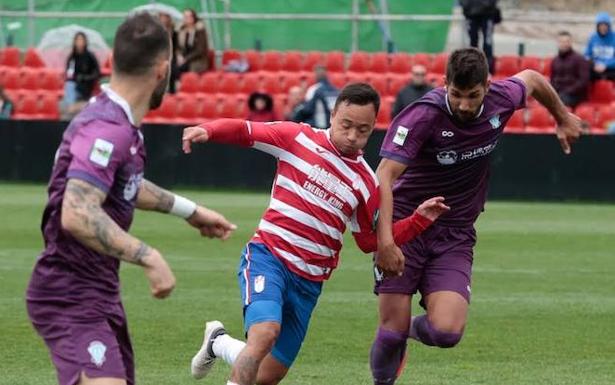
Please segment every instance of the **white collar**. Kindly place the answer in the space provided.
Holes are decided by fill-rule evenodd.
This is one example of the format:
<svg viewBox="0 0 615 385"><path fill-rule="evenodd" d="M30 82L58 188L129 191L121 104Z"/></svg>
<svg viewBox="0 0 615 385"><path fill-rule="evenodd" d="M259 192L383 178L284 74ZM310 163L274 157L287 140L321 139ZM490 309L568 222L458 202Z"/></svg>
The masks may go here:
<svg viewBox="0 0 615 385"><path fill-rule="evenodd" d="M450 115L453 116L453 113L450 106L448 97L448 93L445 93L445 100L447 109ZM477 114L474 118L475 119L479 118L482 114L484 109L484 103L482 103L478 113Z"/></svg>
<svg viewBox="0 0 615 385"><path fill-rule="evenodd" d="M110 88L108 84L102 84L101 87L102 91L106 93L106 94L111 100L122 108L131 124L136 127L132 113L131 108L129 104L125 99Z"/></svg>

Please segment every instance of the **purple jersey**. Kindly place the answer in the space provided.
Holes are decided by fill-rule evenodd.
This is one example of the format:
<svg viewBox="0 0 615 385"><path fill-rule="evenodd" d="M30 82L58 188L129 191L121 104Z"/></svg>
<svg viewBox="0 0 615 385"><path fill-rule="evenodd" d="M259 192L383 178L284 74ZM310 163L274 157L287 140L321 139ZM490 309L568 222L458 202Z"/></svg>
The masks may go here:
<svg viewBox="0 0 615 385"><path fill-rule="evenodd" d="M42 230L45 243L45 249L36 263L28 291L28 301L56 302L93 305L103 303L119 303L119 260L96 252L83 245L61 228L61 212L64 193L68 179L84 180L108 194L101 208L123 229L128 230L132 222L138 189L144 172L145 151L142 134L132 123L130 108L126 101L110 89L106 89L77 116L73 120L65 132L57 154L48 189L48 201L42 219ZM114 309L115 305L104 308Z"/></svg>
<svg viewBox="0 0 615 385"><path fill-rule="evenodd" d="M441 88L431 91L422 98L402 111L391 124L381 149L380 156L408 165L406 169L393 186L395 220L408 216L424 200L434 196L444 196L451 210L437 220L441 224L452 226L467 226L473 224L483 209L486 198L489 173L489 155L494 150L507 122L516 110L525 107L526 91L525 84L518 78L510 78L492 83L476 118L470 122L460 123L453 119L445 90Z"/></svg>

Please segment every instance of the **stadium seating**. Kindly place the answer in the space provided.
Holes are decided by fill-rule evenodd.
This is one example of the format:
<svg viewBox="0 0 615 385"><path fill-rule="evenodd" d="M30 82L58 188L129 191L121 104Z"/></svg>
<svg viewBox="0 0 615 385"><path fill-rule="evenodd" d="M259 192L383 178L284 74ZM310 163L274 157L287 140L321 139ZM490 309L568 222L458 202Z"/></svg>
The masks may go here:
<svg viewBox="0 0 615 385"><path fill-rule="evenodd" d="M411 69L411 56L406 53L395 53L390 55L390 65L389 70L394 73L399 74L406 74L410 73Z"/></svg>
<svg viewBox="0 0 615 385"><path fill-rule="evenodd" d="M6 47L0 51L0 65L10 67L20 67L20 52L19 48L13 47Z"/></svg>
<svg viewBox="0 0 615 385"><path fill-rule="evenodd" d="M509 77L518 73L520 69L519 64L519 56L514 56L504 55L496 58L495 63L495 72L497 76L504 77Z"/></svg>
<svg viewBox="0 0 615 385"><path fill-rule="evenodd" d="M274 73L270 73L263 76L262 85L262 90L266 93L273 95L282 92L281 83L278 74Z"/></svg>
<svg viewBox="0 0 615 385"><path fill-rule="evenodd" d="M432 61L433 57L431 54L423 53L418 53L413 55L411 60L413 65L422 65L426 67L427 68L429 68Z"/></svg>
<svg viewBox="0 0 615 385"><path fill-rule="evenodd" d="M174 119L179 122L197 122L200 115L200 111L198 99L192 95L187 95L189 96L185 98L181 98L181 101L178 106L177 113L177 117Z"/></svg>
<svg viewBox="0 0 615 385"><path fill-rule="evenodd" d="M276 72L282 70L282 59L283 57L281 51L265 51L262 56L262 67L261 65L262 70Z"/></svg>
<svg viewBox="0 0 615 385"><path fill-rule="evenodd" d="M57 120L60 118L60 114L58 100L57 95L48 93L43 93L40 97L40 107L38 111L38 118L46 120Z"/></svg>
<svg viewBox="0 0 615 385"><path fill-rule="evenodd" d="M180 82L180 91L188 93L195 93L199 92L199 83L200 79L197 73L190 72L186 72L181 75Z"/></svg>
<svg viewBox="0 0 615 385"><path fill-rule="evenodd" d="M402 88L404 88L410 81L412 77L408 74L404 75L397 75L389 77L389 85L387 94L392 96L396 96Z"/></svg>
<svg viewBox="0 0 615 385"><path fill-rule="evenodd" d="M590 88L589 102L598 103L609 103L613 100L614 96L614 85L612 81L606 80L598 80L593 82Z"/></svg>
<svg viewBox="0 0 615 385"><path fill-rule="evenodd" d="M542 72L543 70L543 63L541 58L533 56L524 56L520 58L520 62L519 64L520 70L529 69L534 70L538 72Z"/></svg>
<svg viewBox="0 0 615 385"><path fill-rule="evenodd" d="M310 51L306 53L303 63L303 70L305 71L312 72L315 66L324 64L325 60L325 56L323 52L317 51Z"/></svg>
<svg viewBox="0 0 615 385"><path fill-rule="evenodd" d="M242 82L240 86L240 92L245 94L249 94L256 91L260 90L260 75L253 73L244 74Z"/></svg>
<svg viewBox="0 0 615 385"><path fill-rule="evenodd" d="M600 130L605 131L609 125L615 124L615 102L611 103L613 104L607 105L603 105L598 108L597 113L596 119L596 123L595 127Z"/></svg>
<svg viewBox="0 0 615 385"><path fill-rule="evenodd" d="M549 112L544 108L544 107L541 106L537 107L528 109L528 113L529 115L526 126L526 132L533 133L540 133L555 132L555 123Z"/></svg>
<svg viewBox="0 0 615 385"><path fill-rule="evenodd" d="M38 53L35 49L31 47L26 50L24 57L24 66L28 67L37 68L41 68L45 67L45 63L44 62Z"/></svg>
<svg viewBox="0 0 615 385"><path fill-rule="evenodd" d="M284 55L282 67L283 71L295 72L300 72L303 68L303 56L301 52L297 51L287 51Z"/></svg>
<svg viewBox="0 0 615 385"><path fill-rule="evenodd" d="M219 88L220 79L221 75L216 72L206 72L200 76L199 80L198 89L199 92L209 94L214 94L218 92Z"/></svg>
<svg viewBox="0 0 615 385"><path fill-rule="evenodd" d="M218 92L224 94L234 94L238 93L240 89L239 84L240 86L240 75L236 73L229 73L224 75L219 82Z"/></svg>
<svg viewBox="0 0 615 385"><path fill-rule="evenodd" d="M242 58L242 54L239 51L231 49L230 49L223 51L222 58L222 65L225 66L230 62L233 60L238 60Z"/></svg>
<svg viewBox="0 0 615 385"><path fill-rule="evenodd" d="M387 53L382 52L378 52L371 55L371 60L369 70L371 72L381 74L388 72L389 68L389 58Z"/></svg>
<svg viewBox="0 0 615 385"><path fill-rule="evenodd" d="M206 120L213 119L217 117L218 113L217 100L212 97L205 97L202 101L201 108L201 112L200 116Z"/></svg>
<svg viewBox="0 0 615 385"><path fill-rule="evenodd" d="M343 52L339 51L331 51L326 54L326 67L328 72L343 72L345 69L345 56Z"/></svg>
<svg viewBox="0 0 615 385"><path fill-rule="evenodd" d="M521 133L525 131L525 125L524 120L525 110L519 110L514 112L510 119L508 121L505 127L504 132L509 133Z"/></svg>
<svg viewBox="0 0 615 385"><path fill-rule="evenodd" d="M262 57L260 52L253 50L248 50L244 52L244 58L245 58L249 65L249 70L252 71L256 71L261 70Z"/></svg>
<svg viewBox="0 0 615 385"><path fill-rule="evenodd" d="M428 72L438 74L445 74L446 72L446 67L448 59L448 53L442 53L434 56L433 60L430 65L428 69L427 68Z"/></svg>
<svg viewBox="0 0 615 385"><path fill-rule="evenodd" d="M370 57L368 53L363 51L355 51L350 56L348 67L348 71L357 72L365 72L369 70L370 64Z"/></svg>
<svg viewBox="0 0 615 385"><path fill-rule="evenodd" d="M38 119L38 97L34 94L30 93L25 95L22 99L16 103L15 113L13 114L13 118L19 120L23 120Z"/></svg>

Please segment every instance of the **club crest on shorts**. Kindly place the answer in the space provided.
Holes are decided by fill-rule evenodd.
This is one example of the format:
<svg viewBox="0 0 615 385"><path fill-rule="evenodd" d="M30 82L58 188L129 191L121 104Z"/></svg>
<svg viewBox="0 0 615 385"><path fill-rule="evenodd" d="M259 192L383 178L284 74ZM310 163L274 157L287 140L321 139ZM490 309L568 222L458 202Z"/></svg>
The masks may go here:
<svg viewBox="0 0 615 385"><path fill-rule="evenodd" d="M107 348L105 344L97 340L90 342L87 350L91 357L91 362L95 364L97 367L101 367L104 363L106 359L105 355Z"/></svg>
<svg viewBox="0 0 615 385"><path fill-rule="evenodd" d="M259 275L255 277L254 282L254 290L256 293L260 293L264 290L265 286L265 276L261 275Z"/></svg>

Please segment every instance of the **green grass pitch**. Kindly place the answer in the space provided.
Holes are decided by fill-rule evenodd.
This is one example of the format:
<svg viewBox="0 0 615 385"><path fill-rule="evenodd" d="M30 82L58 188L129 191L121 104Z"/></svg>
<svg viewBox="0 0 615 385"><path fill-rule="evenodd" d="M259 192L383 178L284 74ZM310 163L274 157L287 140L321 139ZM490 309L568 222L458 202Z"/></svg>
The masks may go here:
<svg viewBox="0 0 615 385"><path fill-rule="evenodd" d="M472 302L469 321L463 342L456 349L442 350L411 343L408 368L397 384L465 384L514 385L615 384L615 206L582 204L506 203L491 202L477 224L479 239L476 250ZM178 285L171 298L161 301L151 298L142 271L133 265L122 268L123 295L136 354L137 379L139 384L197 384L189 375L189 360L200 345L204 320L221 319L235 337L241 334L241 306L235 271L242 247L252 234L268 199L266 194L238 193L211 193L188 191L186 195L221 212L240 226L233 239L223 243L202 239L179 219L156 214L138 212L132 232L157 248L166 256L177 276ZM298 385L318 384L371 385L368 363L368 353L376 325L376 298L371 294L372 280L370 256L361 254L348 236L339 269L326 284L301 353L284 383ZM42 246L39 225L45 194L44 186L0 185L0 385L43 385L56 383L55 374L42 341L34 332L25 314L24 293L33 263ZM220 361L203 384L224 384L229 368Z"/></svg>

